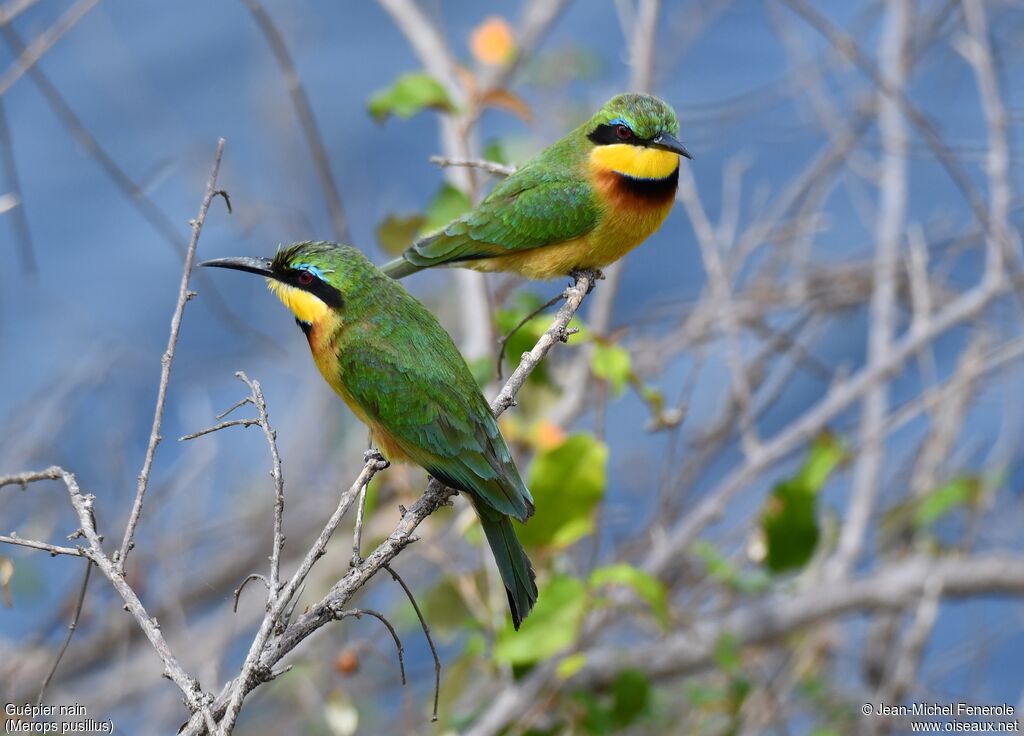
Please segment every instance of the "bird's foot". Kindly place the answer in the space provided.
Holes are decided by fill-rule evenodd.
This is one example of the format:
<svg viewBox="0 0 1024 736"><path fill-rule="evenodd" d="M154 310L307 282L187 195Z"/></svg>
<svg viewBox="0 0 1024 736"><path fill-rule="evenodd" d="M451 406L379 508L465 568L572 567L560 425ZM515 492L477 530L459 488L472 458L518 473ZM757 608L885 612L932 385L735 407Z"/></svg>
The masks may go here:
<svg viewBox="0 0 1024 736"><path fill-rule="evenodd" d="M381 465L380 470L385 469L390 466L390 462L386 459L379 449L372 447L365 451L363 456L365 464L371 461L375 461Z"/></svg>
<svg viewBox="0 0 1024 736"><path fill-rule="evenodd" d="M605 277L601 269L575 269L568 274L573 279L574 285L578 284L581 278L586 278L588 281L588 293L593 290L598 280L603 280Z"/></svg>

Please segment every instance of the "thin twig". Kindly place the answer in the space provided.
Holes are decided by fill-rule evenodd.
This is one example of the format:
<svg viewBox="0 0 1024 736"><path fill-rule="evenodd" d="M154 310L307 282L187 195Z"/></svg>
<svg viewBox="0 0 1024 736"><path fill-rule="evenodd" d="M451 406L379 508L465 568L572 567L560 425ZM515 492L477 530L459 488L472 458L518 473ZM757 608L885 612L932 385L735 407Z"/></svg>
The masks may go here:
<svg viewBox="0 0 1024 736"><path fill-rule="evenodd" d="M509 378L505 385L491 404L492 411L496 417L515 404L515 396L530 375L554 344L568 341L568 325L586 296L594 287L599 274L591 270L576 274L575 283L567 287L561 296L565 299L565 304L559 309L553 322L530 351L524 355L518 366Z"/></svg>
<svg viewBox="0 0 1024 736"><path fill-rule="evenodd" d="M356 518L354 526L353 539L353 553L350 562L350 567L358 567L363 561L361 554L361 544L364 515L367 490L367 486L362 486L360 490L357 503Z"/></svg>
<svg viewBox="0 0 1024 736"><path fill-rule="evenodd" d="M48 543L30 539L23 538L13 532L9 535L0 535L0 543L4 543L48 552L51 556L64 555L81 557L82 556L87 556L81 549L55 545Z"/></svg>
<svg viewBox="0 0 1024 736"><path fill-rule="evenodd" d="M101 537L96 531L93 512L94 496L82 494L74 474L57 468L68 491L72 505L77 515L81 532L88 544L87 555L109 581L124 602L127 610L135 619L164 665L164 674L176 684L185 696L188 707L208 724L212 726L213 720L208 707L209 698L201 689L196 680L184 671L162 634L158 623L147 611L117 565L103 550Z"/></svg>
<svg viewBox="0 0 1024 736"><path fill-rule="evenodd" d="M350 616L359 618L363 615L369 615L381 621L390 633L396 646L400 669L401 683L404 687L407 683L404 660L404 648L398 635L394 627L384 615L374 610L362 608L364 609L348 609L340 612L337 617L340 620Z"/></svg>
<svg viewBox="0 0 1024 736"><path fill-rule="evenodd" d="M44 480L61 480L61 469L55 465L40 471L32 471L4 476L0 476L0 488L10 485L18 485L24 488L27 484Z"/></svg>
<svg viewBox="0 0 1024 736"><path fill-rule="evenodd" d="M429 161L434 164L442 168L451 167L465 167L478 169L499 176L509 176L515 173L517 169L516 166L479 158L452 158L434 155L430 157Z"/></svg>
<svg viewBox="0 0 1024 736"><path fill-rule="evenodd" d="M174 352L176 347L185 305L192 295L189 289L189 281L195 254L202 228L212 201L219 191L216 185L225 142L222 137L218 142L207 182L206 189L197 217L192 223L192 235L186 254L176 307L173 313L167 347L161 359L161 374L151 431L142 469L139 475L134 502L119 552L114 557L118 569L123 571L126 558L133 545L133 537L139 520L157 445L161 439L160 433Z"/></svg>
<svg viewBox="0 0 1024 736"><path fill-rule="evenodd" d="M269 585L270 593L270 605L280 586L280 558L284 542L283 529L284 495L284 483L281 459L276 440L276 433L270 425L265 399L258 381L249 379L244 372L239 371L234 374L250 388L252 402L258 413L257 423L261 426L270 451L272 465L270 474L274 481L274 502L272 551L270 561L271 565Z"/></svg>
<svg viewBox="0 0 1024 736"><path fill-rule="evenodd" d="M37 700L37 706L42 704L47 689L66 651L77 628L89 582L93 565L92 561L86 561L84 574L72 616L65 639L56 656L52 666L41 685Z"/></svg>
<svg viewBox="0 0 1024 736"><path fill-rule="evenodd" d="M234 411L248 404L252 404L253 401L251 396L247 396L237 402L223 412L215 416L215 419L219 421L223 419Z"/></svg>
<svg viewBox="0 0 1024 736"><path fill-rule="evenodd" d="M248 427L253 426L258 426L262 423L257 419L238 419L222 422L213 426L180 437L178 441L188 441L225 429L236 426Z"/></svg>
<svg viewBox="0 0 1024 736"><path fill-rule="evenodd" d="M234 597L233 612L237 613L240 596L242 592L248 583L254 580L262 581L268 591L272 591L273 589L270 583L265 576L257 573L250 573L234 591Z"/></svg>
<svg viewBox="0 0 1024 736"><path fill-rule="evenodd" d="M405 592L418 618L427 641L434 661L435 683L435 688L432 717L432 721L436 722L438 717L441 665L439 657L430 632L430 628L411 590L405 582L394 570L390 565L386 564L382 567L388 571L394 580L399 583Z"/></svg>
<svg viewBox="0 0 1024 736"><path fill-rule="evenodd" d="M521 320L499 340L497 354L496 365L497 363L496 374L497 380L502 380L503 376L503 364L504 356L508 342L516 333L530 321L558 302L565 298L565 292L561 292L551 299L531 312Z"/></svg>

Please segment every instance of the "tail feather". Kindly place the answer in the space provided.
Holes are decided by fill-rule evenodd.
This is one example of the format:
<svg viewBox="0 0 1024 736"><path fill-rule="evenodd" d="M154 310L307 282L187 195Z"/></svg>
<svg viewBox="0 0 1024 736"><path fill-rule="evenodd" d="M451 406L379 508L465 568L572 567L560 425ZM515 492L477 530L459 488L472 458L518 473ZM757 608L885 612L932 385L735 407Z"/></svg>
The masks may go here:
<svg viewBox="0 0 1024 736"><path fill-rule="evenodd" d="M407 260L400 255L399 257L387 263L380 267L385 274L393 279L397 280L416 272L422 270L422 267L417 266Z"/></svg>
<svg viewBox="0 0 1024 736"><path fill-rule="evenodd" d="M535 574L530 561L515 533L510 517L482 510L477 506L483 530L487 539L506 590L514 626L517 631L522 621L528 615L537 599L538 591L535 581Z"/></svg>

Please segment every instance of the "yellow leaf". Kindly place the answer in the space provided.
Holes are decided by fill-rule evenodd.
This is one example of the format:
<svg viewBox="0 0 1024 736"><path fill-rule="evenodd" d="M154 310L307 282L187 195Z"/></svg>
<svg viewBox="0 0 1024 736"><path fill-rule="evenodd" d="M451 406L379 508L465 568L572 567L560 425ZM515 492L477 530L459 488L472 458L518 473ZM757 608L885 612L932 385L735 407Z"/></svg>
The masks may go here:
<svg viewBox="0 0 1024 736"><path fill-rule="evenodd" d="M515 42L510 24L503 18L498 16L491 16L478 25L471 34L470 45L474 57L482 63L494 65L505 63L511 59L515 52Z"/></svg>

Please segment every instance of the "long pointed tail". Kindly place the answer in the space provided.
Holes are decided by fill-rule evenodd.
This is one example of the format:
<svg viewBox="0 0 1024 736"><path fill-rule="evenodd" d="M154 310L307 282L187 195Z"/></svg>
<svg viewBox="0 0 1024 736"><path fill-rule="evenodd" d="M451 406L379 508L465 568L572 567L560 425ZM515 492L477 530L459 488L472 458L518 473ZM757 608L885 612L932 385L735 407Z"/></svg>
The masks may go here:
<svg viewBox="0 0 1024 736"><path fill-rule="evenodd" d="M379 268L388 276L397 280L423 269L411 263L400 255L398 258L388 262Z"/></svg>
<svg viewBox="0 0 1024 736"><path fill-rule="evenodd" d="M516 536L510 517L496 514L491 510L483 509L477 507L483 529L496 562L500 575L505 586L514 626L517 631L522 621L528 615L537 599L538 591L535 581L535 575L530 561Z"/></svg>

